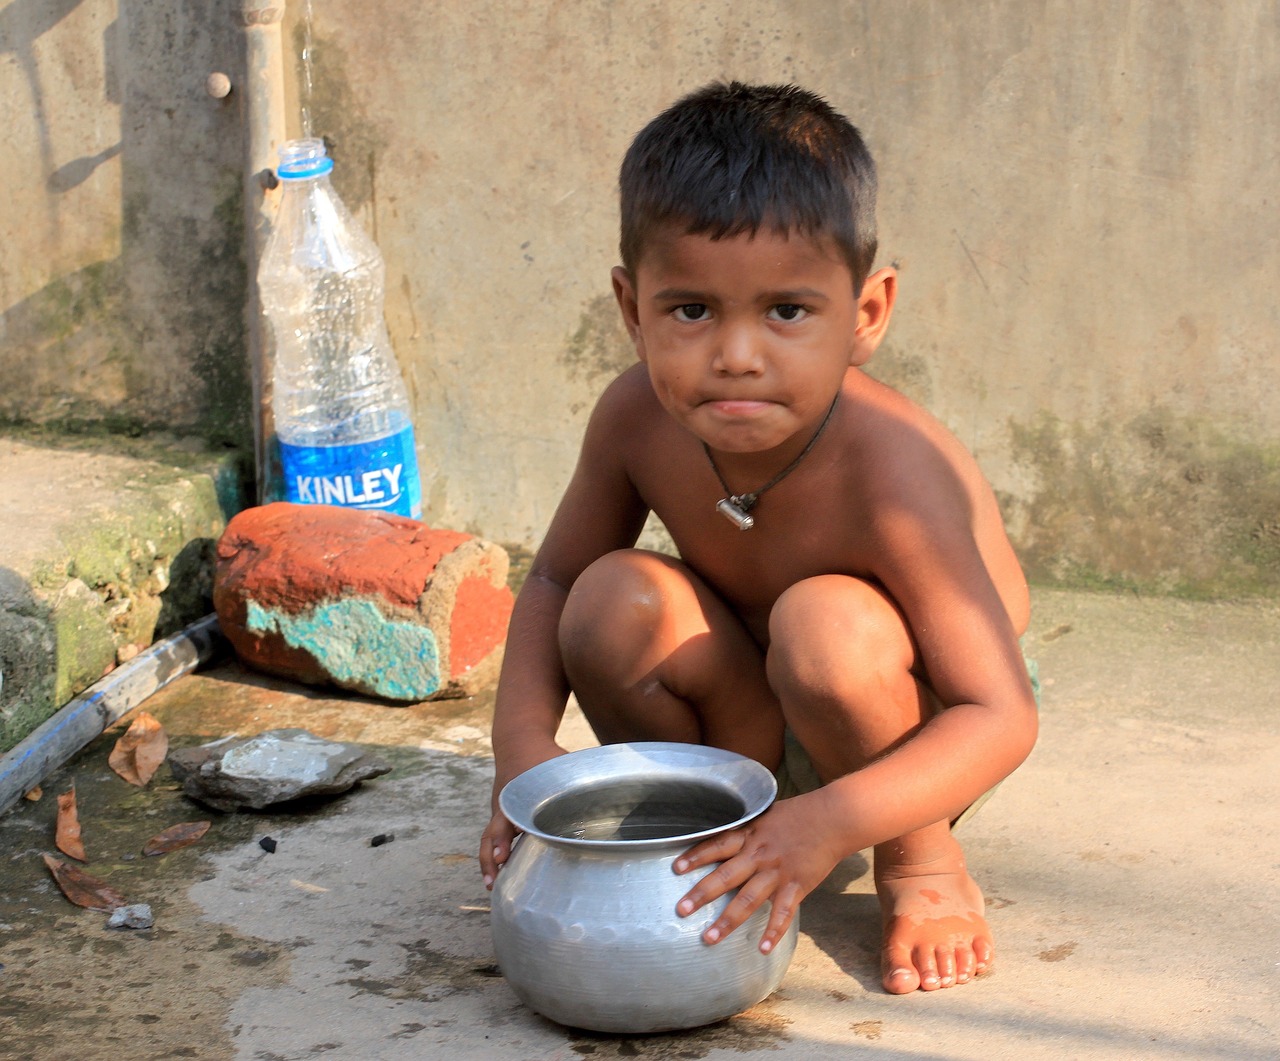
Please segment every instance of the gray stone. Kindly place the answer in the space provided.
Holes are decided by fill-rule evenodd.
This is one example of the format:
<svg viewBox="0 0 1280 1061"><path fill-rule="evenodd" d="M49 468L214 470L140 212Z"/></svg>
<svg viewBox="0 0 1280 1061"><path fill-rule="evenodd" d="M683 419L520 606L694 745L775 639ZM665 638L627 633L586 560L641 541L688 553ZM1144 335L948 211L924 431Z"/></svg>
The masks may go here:
<svg viewBox="0 0 1280 1061"><path fill-rule="evenodd" d="M154 917L150 905L144 903L122 906L113 911L105 927L109 929L146 929L154 926Z"/></svg>
<svg viewBox="0 0 1280 1061"><path fill-rule="evenodd" d="M198 747L173 751L168 758L171 769L186 795L219 810L261 809L270 805L309 796L333 795L346 791L361 781L390 772L392 766L370 756L360 745L328 741L302 729L278 729L245 738L226 738Z"/></svg>

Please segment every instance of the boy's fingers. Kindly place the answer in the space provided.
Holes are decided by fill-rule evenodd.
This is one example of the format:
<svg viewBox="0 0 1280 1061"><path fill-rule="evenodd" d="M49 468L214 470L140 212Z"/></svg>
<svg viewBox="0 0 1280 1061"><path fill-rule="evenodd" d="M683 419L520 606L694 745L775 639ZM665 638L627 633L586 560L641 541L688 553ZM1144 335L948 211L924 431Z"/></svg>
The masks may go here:
<svg viewBox="0 0 1280 1061"><path fill-rule="evenodd" d="M681 916L687 916L748 880L756 869L748 860L731 860L722 863L703 877L698 882L677 904L677 913Z"/></svg>
<svg viewBox="0 0 1280 1061"><path fill-rule="evenodd" d="M478 856L485 887L491 888L501 865L505 863L510 854L511 843L514 837L515 830L505 818L496 815L482 836Z"/></svg>
<svg viewBox="0 0 1280 1061"><path fill-rule="evenodd" d="M760 942L760 950L764 953L769 953L780 942L790 925L798 909L800 900L799 890L794 884L781 888L772 898L772 906L768 923Z"/></svg>
<svg viewBox="0 0 1280 1061"><path fill-rule="evenodd" d="M764 902L768 900L777 887L778 875L774 870L762 870L751 875L714 923L703 934L704 940L709 943L718 942L747 921Z"/></svg>
<svg viewBox="0 0 1280 1061"><path fill-rule="evenodd" d="M701 842L678 857L674 864L675 873L680 874L707 864L724 861L742 851L745 843L745 834L740 830L731 830Z"/></svg>

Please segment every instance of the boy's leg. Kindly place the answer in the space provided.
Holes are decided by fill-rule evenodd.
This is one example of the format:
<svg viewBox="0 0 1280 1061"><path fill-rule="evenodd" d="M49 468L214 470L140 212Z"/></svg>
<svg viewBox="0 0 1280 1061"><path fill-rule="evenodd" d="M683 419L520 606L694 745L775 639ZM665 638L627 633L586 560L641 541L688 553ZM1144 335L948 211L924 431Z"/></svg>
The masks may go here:
<svg viewBox="0 0 1280 1061"><path fill-rule="evenodd" d="M827 575L800 582L781 595L771 614L767 673L788 725L810 756L820 779L825 783L857 769L905 741L934 713L932 693L913 674L917 665L915 646L900 612L878 587L848 576ZM884 921L882 968L884 988L893 993L953 986L988 970L993 948L980 890L966 871L962 852L945 820L875 847L875 878Z"/></svg>
<svg viewBox="0 0 1280 1061"><path fill-rule="evenodd" d="M606 555L591 565L575 582L561 618L560 639L563 662L577 700L598 738L604 743L644 740L661 740L712 745L754 758L773 771L781 760L783 727L781 712L766 679L763 652L728 606L679 560L640 550L625 550Z"/></svg>

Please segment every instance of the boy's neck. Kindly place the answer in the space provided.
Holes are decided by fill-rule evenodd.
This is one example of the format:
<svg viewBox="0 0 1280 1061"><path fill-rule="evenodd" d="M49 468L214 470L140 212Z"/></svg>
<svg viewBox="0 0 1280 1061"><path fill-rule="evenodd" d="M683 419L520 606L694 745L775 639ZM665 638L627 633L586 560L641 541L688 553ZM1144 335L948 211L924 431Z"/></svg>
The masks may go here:
<svg viewBox="0 0 1280 1061"><path fill-rule="evenodd" d="M703 440L703 449L712 468L726 495L716 503L716 509L741 530L750 530L755 524L755 519L750 513L762 495L792 473L812 450L824 432L835 411L840 395L838 391L820 424L798 455L765 483L752 491L734 494L716 462L709 445Z"/></svg>

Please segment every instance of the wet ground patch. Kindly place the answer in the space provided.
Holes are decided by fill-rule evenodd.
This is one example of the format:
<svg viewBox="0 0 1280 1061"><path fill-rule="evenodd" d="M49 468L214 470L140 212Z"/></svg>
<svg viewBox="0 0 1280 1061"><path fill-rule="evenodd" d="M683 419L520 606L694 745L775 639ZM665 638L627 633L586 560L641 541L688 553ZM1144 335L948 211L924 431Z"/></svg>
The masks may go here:
<svg viewBox="0 0 1280 1061"><path fill-rule="evenodd" d="M654 1035L624 1036L576 1030L568 1030L570 1045L578 1056L596 1061L629 1058L644 1058L650 1061L697 1061L708 1056L713 1050L732 1050L745 1053L760 1050L773 1050L790 1039L786 1029L792 1022L777 1011L778 994L730 1019L703 1027Z"/></svg>

